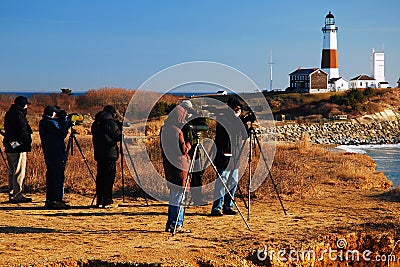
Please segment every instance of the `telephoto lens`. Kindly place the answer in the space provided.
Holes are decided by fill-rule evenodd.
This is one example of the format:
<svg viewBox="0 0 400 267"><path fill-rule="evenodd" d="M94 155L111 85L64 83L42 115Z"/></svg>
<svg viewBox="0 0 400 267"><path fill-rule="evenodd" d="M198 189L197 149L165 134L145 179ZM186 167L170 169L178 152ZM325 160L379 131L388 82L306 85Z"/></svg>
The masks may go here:
<svg viewBox="0 0 400 267"><path fill-rule="evenodd" d="M195 132L202 131L207 131L208 129L208 125L204 124L200 124L196 125L189 124L188 126L188 130L195 131Z"/></svg>

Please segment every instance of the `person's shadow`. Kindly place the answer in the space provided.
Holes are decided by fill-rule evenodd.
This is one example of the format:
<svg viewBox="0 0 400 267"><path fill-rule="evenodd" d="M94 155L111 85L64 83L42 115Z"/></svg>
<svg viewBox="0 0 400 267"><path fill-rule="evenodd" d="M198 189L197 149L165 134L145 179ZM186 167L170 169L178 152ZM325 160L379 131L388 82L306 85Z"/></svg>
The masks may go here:
<svg viewBox="0 0 400 267"><path fill-rule="evenodd" d="M6 226L2 226L4 227L0 227L0 233L13 234L18 234L37 233L52 233L57 232L55 229L45 228L28 227L24 227Z"/></svg>

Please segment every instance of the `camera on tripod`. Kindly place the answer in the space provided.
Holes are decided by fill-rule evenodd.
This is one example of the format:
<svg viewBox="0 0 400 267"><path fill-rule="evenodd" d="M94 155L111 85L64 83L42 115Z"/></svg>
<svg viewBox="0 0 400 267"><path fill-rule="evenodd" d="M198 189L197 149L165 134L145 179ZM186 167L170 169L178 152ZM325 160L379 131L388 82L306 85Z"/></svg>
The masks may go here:
<svg viewBox="0 0 400 267"><path fill-rule="evenodd" d="M248 122L254 123L256 121L256 117L254 113L251 111L248 112L242 116L241 117L241 118L243 122L244 123L246 124Z"/></svg>
<svg viewBox="0 0 400 267"><path fill-rule="evenodd" d="M260 112L264 109L263 108L262 106L252 106L254 107L248 106L243 106L242 110L248 112L244 114L241 117L241 118L244 124L245 123L249 122L253 123L257 120L256 116L253 111Z"/></svg>
<svg viewBox="0 0 400 267"><path fill-rule="evenodd" d="M194 139L200 139L200 132L203 132L208 130L208 125L204 123L200 123L196 124L192 123L188 123L184 128L186 128L182 131L187 132L188 136L190 136Z"/></svg>
<svg viewBox="0 0 400 267"><path fill-rule="evenodd" d="M57 106L53 106L51 111L56 113L56 118L60 119L64 119L67 117L68 126L71 127L77 125L82 125L84 121L84 115L80 113L73 113L67 114L67 112L65 110L61 109Z"/></svg>
<svg viewBox="0 0 400 267"><path fill-rule="evenodd" d="M82 125L84 121L84 115L80 113L71 113L67 115L67 120L69 125L72 126L78 125Z"/></svg>
<svg viewBox="0 0 400 267"><path fill-rule="evenodd" d="M194 132L207 131L208 129L208 125L204 124L188 124L187 129Z"/></svg>

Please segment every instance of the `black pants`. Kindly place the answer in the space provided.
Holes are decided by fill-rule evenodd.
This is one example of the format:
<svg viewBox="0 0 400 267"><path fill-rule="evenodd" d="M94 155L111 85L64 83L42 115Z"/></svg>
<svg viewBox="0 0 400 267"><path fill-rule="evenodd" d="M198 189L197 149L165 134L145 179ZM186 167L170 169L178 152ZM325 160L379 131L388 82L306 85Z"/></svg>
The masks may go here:
<svg viewBox="0 0 400 267"><path fill-rule="evenodd" d="M65 177L64 170L65 172L66 161L61 161L53 160L55 161L46 160L46 165L47 169L46 174L46 200L49 201L62 201L62 200L64 196L64 183Z"/></svg>
<svg viewBox="0 0 400 267"><path fill-rule="evenodd" d="M116 171L116 160L108 160L104 161L97 161L97 170L96 183L97 205L107 205L112 203L112 193L113 185L115 181Z"/></svg>

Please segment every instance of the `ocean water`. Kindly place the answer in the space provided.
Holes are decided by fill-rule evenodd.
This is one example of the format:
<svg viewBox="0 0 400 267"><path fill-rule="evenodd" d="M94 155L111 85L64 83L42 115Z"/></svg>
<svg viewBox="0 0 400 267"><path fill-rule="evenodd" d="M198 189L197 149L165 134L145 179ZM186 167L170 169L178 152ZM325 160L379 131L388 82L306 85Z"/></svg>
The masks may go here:
<svg viewBox="0 0 400 267"><path fill-rule="evenodd" d="M0 91L0 94L5 94L18 96L20 95L24 96L28 98L32 97L33 95L40 94L59 94L62 92L56 92L58 91L52 92L22 92L24 91L19 92L3 91L5 92ZM170 94L176 96L181 96L185 95L187 97L192 96L196 96L206 94L215 94L215 92L170 92L167 94ZM76 91L78 92L73 91L73 96L80 96L85 94L87 92L81 91Z"/></svg>
<svg viewBox="0 0 400 267"><path fill-rule="evenodd" d="M31 92L25 91L27 92L21 91L20 92L4 91L5 92L0 91L0 94L14 95L17 96L24 96L28 98L30 98L34 95L41 94L61 94L61 92ZM74 92L73 90L73 96L78 96L83 95L87 92L80 92L82 91Z"/></svg>
<svg viewBox="0 0 400 267"><path fill-rule="evenodd" d="M388 179L392 181L394 186L400 186L400 144L388 144L386 145L362 145L356 146L348 145L344 145L337 147L346 151L356 153L366 154L370 156L377 164L377 170L381 171L385 174Z"/></svg>

